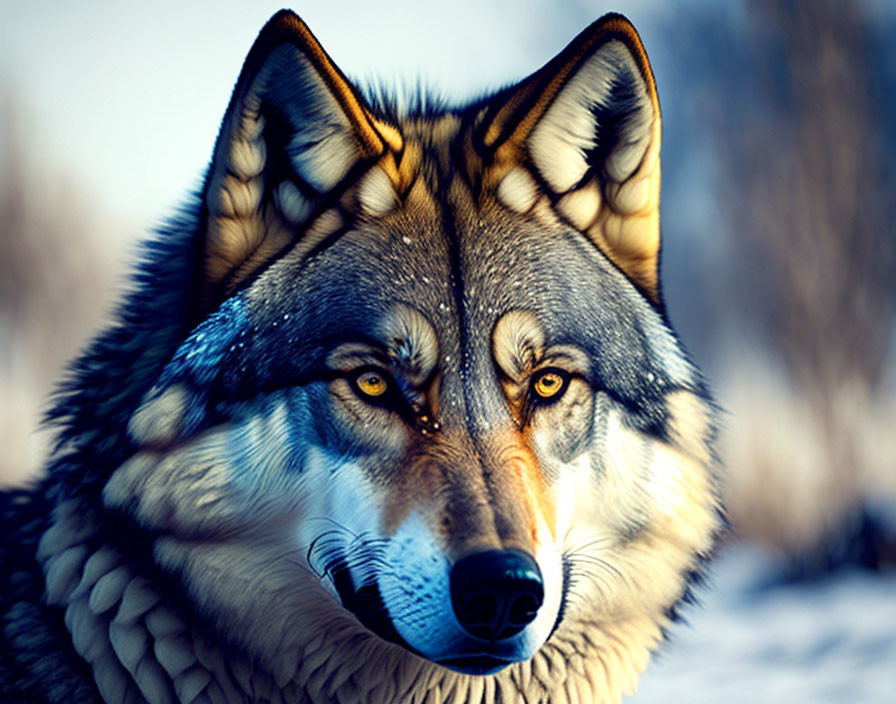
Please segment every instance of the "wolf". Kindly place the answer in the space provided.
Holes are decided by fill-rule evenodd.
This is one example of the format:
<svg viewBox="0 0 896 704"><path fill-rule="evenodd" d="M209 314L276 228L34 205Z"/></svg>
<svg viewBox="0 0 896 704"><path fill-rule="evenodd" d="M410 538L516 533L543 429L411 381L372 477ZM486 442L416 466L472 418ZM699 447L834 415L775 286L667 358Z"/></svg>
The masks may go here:
<svg viewBox="0 0 896 704"><path fill-rule="evenodd" d="M621 15L609 14L587 28L550 62L521 82L468 105L449 109L427 100L397 108L380 95L365 95L344 76L298 16L284 10L268 21L249 53L227 108L199 197L146 245L131 291L111 324L74 364L50 412L60 438L43 479L2 496L2 688L6 702L285 702L617 702L630 691L702 573L723 526L715 445L719 417L706 383L670 327L659 279L660 111L653 74L635 28Z"/></svg>

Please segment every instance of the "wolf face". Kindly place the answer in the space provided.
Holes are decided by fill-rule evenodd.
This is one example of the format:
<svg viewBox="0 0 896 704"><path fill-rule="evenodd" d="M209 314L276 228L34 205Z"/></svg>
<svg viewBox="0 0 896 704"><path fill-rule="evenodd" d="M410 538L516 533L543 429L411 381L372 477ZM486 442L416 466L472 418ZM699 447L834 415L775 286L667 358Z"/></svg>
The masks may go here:
<svg viewBox="0 0 896 704"><path fill-rule="evenodd" d="M68 486L90 485L94 491L62 491L55 526L40 551L52 603L63 607L79 653L91 664L103 693L119 685L78 630L112 634L121 612L146 614L163 603L171 632L180 633L221 692L289 692L300 701L613 701L630 688L711 548L720 523L714 461L715 413L703 381L667 324L658 281L660 115L652 74L635 30L619 15L609 15L585 30L556 58L520 84L460 110L400 112L360 97L297 17L284 11L270 20L250 52L228 108L196 215L175 225L153 254L120 326L98 341L61 406L72 448L56 463ZM182 669L152 627L160 618L142 614L160 680L183 699ZM105 653L147 698L148 679L110 635ZM117 568L122 586L138 578L147 596L140 612L124 587L93 589ZM91 547L73 556L72 524L89 522ZM89 571L98 543L114 557ZM59 574L64 567L87 583L80 591Z"/></svg>

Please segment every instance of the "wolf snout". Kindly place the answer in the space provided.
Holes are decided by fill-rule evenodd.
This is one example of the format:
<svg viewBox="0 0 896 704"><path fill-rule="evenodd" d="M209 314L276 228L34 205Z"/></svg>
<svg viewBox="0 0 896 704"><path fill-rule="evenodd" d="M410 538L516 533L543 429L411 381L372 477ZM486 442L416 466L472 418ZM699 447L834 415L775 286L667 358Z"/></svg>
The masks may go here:
<svg viewBox="0 0 896 704"><path fill-rule="evenodd" d="M466 556L453 565L450 575L450 588L453 610L462 628L470 635L481 640L495 641L515 636L534 620L544 599L544 590L541 572L534 559L528 553L515 549L483 551Z"/></svg>

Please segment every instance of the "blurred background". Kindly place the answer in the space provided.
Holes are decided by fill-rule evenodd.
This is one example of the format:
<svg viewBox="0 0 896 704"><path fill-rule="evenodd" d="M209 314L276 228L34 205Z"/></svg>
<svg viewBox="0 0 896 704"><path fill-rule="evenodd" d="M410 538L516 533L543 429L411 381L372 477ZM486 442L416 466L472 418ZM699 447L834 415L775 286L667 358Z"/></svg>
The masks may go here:
<svg viewBox="0 0 896 704"><path fill-rule="evenodd" d="M295 7L343 70L361 83L384 83L411 92L419 82L459 102L523 77L554 55L579 31L607 10L623 11L639 29L655 70L664 117L662 217L664 287L671 318L698 364L707 372L725 413L722 454L729 478L727 496L733 533L716 566L703 602L648 671L635 701L896 702L896 273L896 4L883 0L844 2L821 0L552 2L544 0L369 3L307 0ZM137 242L200 183L232 85L256 33L282 2L116 2L0 0L0 446L0 485L19 484L38 473L49 437L37 427L48 396L66 361L87 342L124 289Z"/></svg>

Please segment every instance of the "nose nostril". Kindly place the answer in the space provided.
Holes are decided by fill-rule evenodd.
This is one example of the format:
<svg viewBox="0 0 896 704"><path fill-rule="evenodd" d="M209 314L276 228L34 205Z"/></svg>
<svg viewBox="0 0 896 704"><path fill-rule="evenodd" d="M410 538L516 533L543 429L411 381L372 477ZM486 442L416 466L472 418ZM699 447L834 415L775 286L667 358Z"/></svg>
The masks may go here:
<svg viewBox="0 0 896 704"><path fill-rule="evenodd" d="M526 553L518 550L489 550L468 556L458 561L453 568L450 576L452 604L458 621L467 633L481 640L499 640L511 637L522 631L535 618L543 600L543 586L540 570L532 557Z"/></svg>
<svg viewBox="0 0 896 704"><path fill-rule="evenodd" d="M458 619L467 631L478 638L489 639L492 626L500 612L498 601L493 594L485 594L476 593L468 595L466 599L455 605L456 614Z"/></svg>
<svg viewBox="0 0 896 704"><path fill-rule="evenodd" d="M511 625L528 625L536 616L541 600L531 596L523 596L515 599L512 603L509 612L508 620Z"/></svg>
<svg viewBox="0 0 896 704"><path fill-rule="evenodd" d="M492 595L473 595L462 604L460 610L457 614L459 620L467 632L478 638L486 639L490 638L494 623L499 616L499 610L497 601Z"/></svg>

